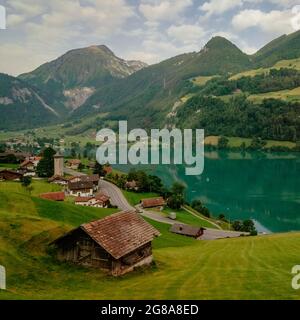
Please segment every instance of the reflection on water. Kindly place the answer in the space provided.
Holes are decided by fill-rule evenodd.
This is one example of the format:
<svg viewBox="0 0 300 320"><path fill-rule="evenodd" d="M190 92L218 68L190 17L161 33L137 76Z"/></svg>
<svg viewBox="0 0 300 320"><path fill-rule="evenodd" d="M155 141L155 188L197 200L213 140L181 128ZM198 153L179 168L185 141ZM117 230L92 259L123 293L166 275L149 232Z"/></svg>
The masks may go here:
<svg viewBox="0 0 300 320"><path fill-rule="evenodd" d="M171 185L175 180L184 183L187 188L187 199L190 201L197 198L203 201L215 215L223 213L232 220L250 218L254 219L259 230L276 232L300 230L300 154L294 153L275 153L265 154L254 152L250 153L226 152L214 152L205 153L205 168L202 176L185 176L185 165L175 166L138 166L145 170L161 177L166 185ZM117 166L127 172L131 166Z"/></svg>

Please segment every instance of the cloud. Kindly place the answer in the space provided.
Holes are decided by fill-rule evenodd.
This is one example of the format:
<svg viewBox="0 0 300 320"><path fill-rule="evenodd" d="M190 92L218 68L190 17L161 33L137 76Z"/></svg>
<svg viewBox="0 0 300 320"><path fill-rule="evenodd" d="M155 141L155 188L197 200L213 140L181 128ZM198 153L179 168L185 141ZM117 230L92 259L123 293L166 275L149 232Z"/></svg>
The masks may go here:
<svg viewBox="0 0 300 320"><path fill-rule="evenodd" d="M189 7L193 4L193 0L171 0L159 1L147 0L142 2L139 6L139 10L147 20L152 21L173 21L179 17L181 13L182 13Z"/></svg>
<svg viewBox="0 0 300 320"><path fill-rule="evenodd" d="M240 31L247 29L251 27L256 27L260 29L265 32L275 35L280 35L280 34L293 32L294 30L292 26L292 19L293 15L291 10L282 10L284 11L275 10L268 12L264 12L260 10L243 10L233 17L232 22L233 27L237 30Z"/></svg>
<svg viewBox="0 0 300 320"><path fill-rule="evenodd" d="M171 38L176 40L184 44L196 44L200 42L205 34L206 34L205 30L201 27L196 25L181 25L177 26L173 25L167 29L167 33Z"/></svg>
<svg viewBox="0 0 300 320"><path fill-rule="evenodd" d="M241 7L243 5L243 1L241 0L221 0L223 1L215 0L210 0L199 7L200 10L206 12L207 17L208 16L221 14L227 11L237 7Z"/></svg>
<svg viewBox="0 0 300 320"><path fill-rule="evenodd" d="M58 0L45 1L41 1L36 5L37 0L27 0L26 3L22 0L10 0L8 7L8 28L9 32L22 33L22 37L16 36L12 45L10 40L8 44L4 45L0 45L0 60L5 62L5 64L12 64L11 71L14 74L31 70L46 61L54 58L68 50L78 47L87 46L94 43L98 44L106 42L111 37L121 32L126 21L136 15L133 7L127 4L126 0L84 0L66 0L62 1ZM15 60L26 61L23 66ZM10 53L8 48L13 48L17 51ZM34 59L28 58L28 54L36 56ZM1 71L8 69L4 65Z"/></svg>

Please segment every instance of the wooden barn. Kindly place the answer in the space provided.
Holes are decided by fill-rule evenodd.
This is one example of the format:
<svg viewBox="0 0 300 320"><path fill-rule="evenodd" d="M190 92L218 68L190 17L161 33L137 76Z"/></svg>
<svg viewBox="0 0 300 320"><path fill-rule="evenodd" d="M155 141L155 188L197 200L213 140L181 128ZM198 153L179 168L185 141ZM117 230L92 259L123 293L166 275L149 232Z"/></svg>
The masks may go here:
<svg viewBox="0 0 300 320"><path fill-rule="evenodd" d="M40 198L47 200L58 201L64 201L65 199L65 193L63 192L48 192L50 193L46 193L40 194Z"/></svg>
<svg viewBox="0 0 300 320"><path fill-rule="evenodd" d="M0 180L11 180L9 181L20 180L23 176L23 174L12 170L6 169L1 171L0 172Z"/></svg>
<svg viewBox="0 0 300 320"><path fill-rule="evenodd" d="M165 199L164 201L163 197L159 197L155 198L151 198L143 199L141 200L141 204L143 208L147 208L162 207L165 205Z"/></svg>
<svg viewBox="0 0 300 320"><path fill-rule="evenodd" d="M99 220L82 225L56 240L52 243L57 247L57 256L59 260L72 262L84 266L101 268L106 270L114 276L118 276L131 271L138 266L149 265L152 261L152 240L161 233L143 219L134 211L123 211L109 216Z"/></svg>
<svg viewBox="0 0 300 320"><path fill-rule="evenodd" d="M191 237L196 238L196 239L202 236L205 230L205 228L192 226L184 224L178 224L176 223L172 225L170 229L170 232L174 233Z"/></svg>

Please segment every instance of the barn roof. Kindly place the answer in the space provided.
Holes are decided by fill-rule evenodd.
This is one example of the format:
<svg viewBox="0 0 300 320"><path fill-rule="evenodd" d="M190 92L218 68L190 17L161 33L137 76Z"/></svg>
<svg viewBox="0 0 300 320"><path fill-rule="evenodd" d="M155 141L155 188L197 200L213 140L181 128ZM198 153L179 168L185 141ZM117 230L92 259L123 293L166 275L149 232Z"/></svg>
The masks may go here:
<svg viewBox="0 0 300 320"><path fill-rule="evenodd" d="M50 193L46 193L40 194L40 197L44 199L56 201L64 201L65 197L65 193L63 192L48 192Z"/></svg>
<svg viewBox="0 0 300 320"><path fill-rule="evenodd" d="M162 206L165 204L165 200L161 197L159 197L155 198L143 199L141 201L144 208L149 208L153 207Z"/></svg>
<svg viewBox="0 0 300 320"><path fill-rule="evenodd" d="M106 195L102 193L98 193L95 195L95 199L103 202L106 202L110 200L110 199L111 198Z"/></svg>
<svg viewBox="0 0 300 320"><path fill-rule="evenodd" d="M96 242L116 259L120 258L153 240L155 237L160 235L159 231L143 219L134 211L123 211L106 217L102 219L82 225L81 228Z"/></svg>
<svg viewBox="0 0 300 320"><path fill-rule="evenodd" d="M93 182L89 181L70 182L69 180L68 187L71 190L77 190L88 189L92 189L93 187Z"/></svg>
<svg viewBox="0 0 300 320"><path fill-rule="evenodd" d="M84 202L87 202L93 199L93 197L76 197L75 200L75 202L80 202L78 203L82 202L80 203Z"/></svg>
<svg viewBox="0 0 300 320"><path fill-rule="evenodd" d="M62 176L58 175L55 175L48 179L49 182L58 181L56 180L60 181L64 181L67 182L68 180L68 179Z"/></svg>

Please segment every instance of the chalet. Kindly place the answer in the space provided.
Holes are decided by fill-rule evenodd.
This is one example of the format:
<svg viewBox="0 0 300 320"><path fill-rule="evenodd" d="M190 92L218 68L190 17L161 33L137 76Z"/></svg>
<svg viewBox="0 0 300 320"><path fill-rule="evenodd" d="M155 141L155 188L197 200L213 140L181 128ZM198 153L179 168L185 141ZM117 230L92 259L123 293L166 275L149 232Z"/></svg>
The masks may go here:
<svg viewBox="0 0 300 320"><path fill-rule="evenodd" d="M89 176L86 175L71 177L69 180L70 183L89 182L91 182L93 185L93 190L96 191L98 190L98 186L100 178L98 174L94 174Z"/></svg>
<svg viewBox="0 0 300 320"><path fill-rule="evenodd" d="M76 197L75 199L75 203L76 205L87 206L91 206L91 200L95 199L92 197Z"/></svg>
<svg viewBox="0 0 300 320"><path fill-rule="evenodd" d="M138 189L138 187L136 181L132 180L134 181L127 181L125 185L125 188L129 190L133 190L137 191Z"/></svg>
<svg viewBox="0 0 300 320"><path fill-rule="evenodd" d="M110 197L109 197L106 195L102 193L99 193L95 195L95 199L96 201L94 205L92 206L103 208L107 208L110 204Z"/></svg>
<svg viewBox="0 0 300 320"><path fill-rule="evenodd" d="M67 163L67 167L71 169L76 170L78 169L80 164L81 164L81 161L77 159L70 159L72 160L68 160Z"/></svg>
<svg viewBox="0 0 300 320"><path fill-rule="evenodd" d="M22 172L24 176L35 176L35 171L36 167L34 161L30 160L25 160L21 163L20 168L20 172Z"/></svg>
<svg viewBox="0 0 300 320"><path fill-rule="evenodd" d="M163 197L156 197L158 198L153 198L143 199L141 200L141 204L143 208L147 208L162 207L165 205L165 199L164 201Z"/></svg>
<svg viewBox="0 0 300 320"><path fill-rule="evenodd" d="M63 192L48 192L50 193L46 193L40 194L40 198L47 199L45 200L60 201L64 201L65 197L65 193Z"/></svg>
<svg viewBox="0 0 300 320"><path fill-rule="evenodd" d="M116 276L122 275L133 270L137 267L151 264L153 259L152 254L152 242L155 237L160 235L159 231L153 227L133 211L123 211L109 216L99 220L82 225L59 238L53 242L57 249L57 258L61 261L66 261L85 266L101 268Z"/></svg>
<svg viewBox="0 0 300 320"><path fill-rule="evenodd" d="M94 188L94 186L92 182L91 181L87 181L71 182L69 181L68 185L68 189L69 193L71 196L84 197L89 197L93 196Z"/></svg>
<svg viewBox="0 0 300 320"><path fill-rule="evenodd" d="M23 176L23 174L19 172L11 170L6 169L1 171L0 172L0 180L8 180L12 181L17 180L21 180L21 179Z"/></svg>
<svg viewBox="0 0 300 320"><path fill-rule="evenodd" d="M99 208L106 208L109 206L110 202L110 198L108 196L98 193L100 194L96 194L95 197L76 197L75 200L75 204L78 205L94 207Z"/></svg>
<svg viewBox="0 0 300 320"><path fill-rule="evenodd" d="M189 237L198 238L203 235L205 228L192 226L183 224L173 224L170 229L170 232L178 234L187 236Z"/></svg>
<svg viewBox="0 0 300 320"><path fill-rule="evenodd" d="M66 178L62 176L58 175L56 175L52 176L52 177L48 179L48 182L60 185L65 186L68 184L69 180Z"/></svg>

